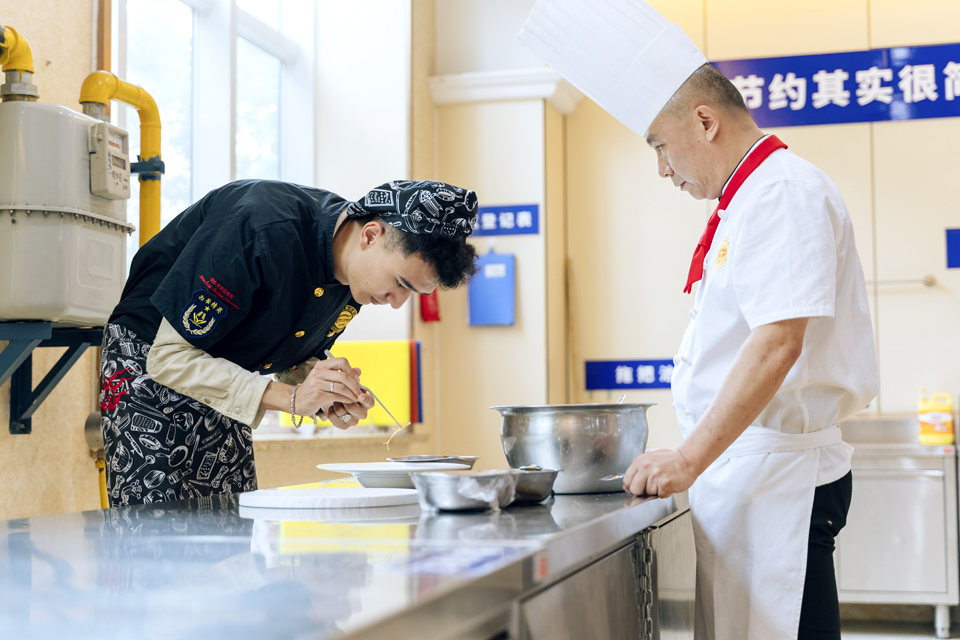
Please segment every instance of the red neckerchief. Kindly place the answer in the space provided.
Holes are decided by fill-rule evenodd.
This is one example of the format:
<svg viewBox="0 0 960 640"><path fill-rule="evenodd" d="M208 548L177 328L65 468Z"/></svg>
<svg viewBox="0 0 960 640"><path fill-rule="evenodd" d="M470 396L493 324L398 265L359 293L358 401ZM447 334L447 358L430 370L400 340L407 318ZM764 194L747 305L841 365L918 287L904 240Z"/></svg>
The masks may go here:
<svg viewBox="0 0 960 640"><path fill-rule="evenodd" d="M709 220L706 228L700 239L694 254L684 292L691 293L692 285L703 278L703 262L711 245L720 220L719 211L725 210L744 181L767 157L780 148L788 147L774 135L769 135L758 144L738 166L722 193L718 205Z"/></svg>

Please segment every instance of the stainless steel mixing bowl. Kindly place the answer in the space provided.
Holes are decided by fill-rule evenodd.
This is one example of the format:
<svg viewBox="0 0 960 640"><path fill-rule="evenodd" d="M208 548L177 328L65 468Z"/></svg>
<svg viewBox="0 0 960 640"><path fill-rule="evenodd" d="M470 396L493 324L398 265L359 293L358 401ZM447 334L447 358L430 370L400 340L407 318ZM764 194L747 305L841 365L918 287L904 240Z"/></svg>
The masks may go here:
<svg viewBox="0 0 960 640"><path fill-rule="evenodd" d="M622 490L622 483L598 481L604 475L623 473L635 456L643 452L647 439L646 409L654 404L600 404L521 406L491 406L502 414L501 441L509 465L513 468L530 465L560 470L552 490L557 494L616 492Z"/></svg>
<svg viewBox="0 0 960 640"><path fill-rule="evenodd" d="M523 473L517 470L502 469L476 472L470 471L456 472L426 472L412 473L411 477L419 495L421 507L425 510L434 509L454 511L488 509L493 502L501 509L514 501L518 478Z"/></svg>

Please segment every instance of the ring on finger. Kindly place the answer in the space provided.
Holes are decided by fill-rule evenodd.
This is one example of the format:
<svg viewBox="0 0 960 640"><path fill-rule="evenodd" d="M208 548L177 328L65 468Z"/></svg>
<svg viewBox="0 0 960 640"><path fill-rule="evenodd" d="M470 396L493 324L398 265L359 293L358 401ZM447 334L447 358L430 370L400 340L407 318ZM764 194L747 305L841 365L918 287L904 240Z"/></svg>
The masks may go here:
<svg viewBox="0 0 960 640"><path fill-rule="evenodd" d="M350 413L338 416L341 421L345 423L350 421L351 420L351 416Z"/></svg>
<svg viewBox="0 0 960 640"><path fill-rule="evenodd" d="M334 390L334 381L331 381L330 384L330 392L333 392Z"/></svg>

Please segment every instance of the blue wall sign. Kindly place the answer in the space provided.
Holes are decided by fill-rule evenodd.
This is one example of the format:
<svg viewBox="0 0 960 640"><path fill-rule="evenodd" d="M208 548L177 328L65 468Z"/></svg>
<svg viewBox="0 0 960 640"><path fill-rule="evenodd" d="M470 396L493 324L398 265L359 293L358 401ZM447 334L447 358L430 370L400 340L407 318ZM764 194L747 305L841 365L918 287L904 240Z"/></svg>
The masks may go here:
<svg viewBox="0 0 960 640"><path fill-rule="evenodd" d="M947 247L946 251L947 257L947 268L960 268L960 229L946 229L946 241Z"/></svg>
<svg viewBox="0 0 960 640"><path fill-rule="evenodd" d="M539 234L539 206L535 203L525 205L518 205L479 207L477 222L474 228L473 236L535 234Z"/></svg>
<svg viewBox="0 0 960 640"><path fill-rule="evenodd" d="M670 388L674 366L673 360L586 361L586 390L641 389L655 389Z"/></svg>
<svg viewBox="0 0 960 640"><path fill-rule="evenodd" d="M842 53L712 62L714 66L737 86L759 127L772 127L917 119L960 116L960 43L917 47L903 47Z"/></svg>

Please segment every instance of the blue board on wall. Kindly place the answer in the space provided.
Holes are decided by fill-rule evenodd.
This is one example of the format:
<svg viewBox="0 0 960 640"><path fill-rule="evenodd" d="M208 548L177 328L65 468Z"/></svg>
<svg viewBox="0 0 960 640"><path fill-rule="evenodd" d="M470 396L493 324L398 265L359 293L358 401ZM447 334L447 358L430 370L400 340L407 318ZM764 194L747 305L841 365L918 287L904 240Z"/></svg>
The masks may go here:
<svg viewBox="0 0 960 640"><path fill-rule="evenodd" d="M950 117L960 116L960 43L916 47L901 47L840 53L772 58L721 61L710 63L737 86L758 125L762 127L773 127Z"/></svg>
<svg viewBox="0 0 960 640"><path fill-rule="evenodd" d="M657 360L620 360L586 361L586 390L641 389L657 389L670 388L674 366L673 360L661 359Z"/></svg>
<svg viewBox="0 0 960 640"><path fill-rule="evenodd" d="M479 271L470 282L468 286L468 322L470 326L488 326L492 325L513 326L515 319L515 256L511 254L490 253L479 257Z"/></svg>

